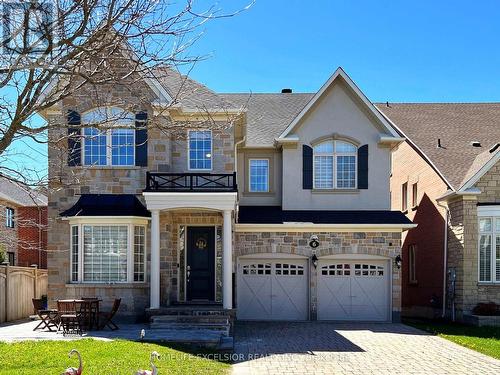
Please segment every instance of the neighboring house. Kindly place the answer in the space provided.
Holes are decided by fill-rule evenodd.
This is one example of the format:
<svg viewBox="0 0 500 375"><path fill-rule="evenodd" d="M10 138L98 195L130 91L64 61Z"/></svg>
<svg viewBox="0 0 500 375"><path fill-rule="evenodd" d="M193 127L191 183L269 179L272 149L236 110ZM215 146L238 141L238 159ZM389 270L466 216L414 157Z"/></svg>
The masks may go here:
<svg viewBox="0 0 500 375"><path fill-rule="evenodd" d="M58 140L70 133L68 142L49 147L49 175L51 183L49 198L49 301L67 297L98 296L108 301L115 297L122 297L121 313L136 316L176 304L220 303L224 309L235 309L238 319L261 320L342 320L399 321L401 306L401 280L399 266L402 232L415 226L399 210L391 211L390 185L391 149L404 140L343 71L340 67L316 94L277 93L273 94L217 94L200 84L165 68L161 79L136 80L129 91L117 86L106 88L106 110L91 100L93 90L84 91L41 114L50 122L67 122L68 129L50 128L49 139ZM103 132L98 131L99 118L120 117L119 121ZM180 131L167 133L154 126L143 127L149 121L163 122ZM132 103L135 110L125 114L122 107ZM163 109L175 97L176 104ZM149 97L149 103L140 102L139 98ZM68 161L63 165L50 161ZM210 122L199 122L209 116Z"/></svg>
<svg viewBox="0 0 500 375"><path fill-rule="evenodd" d="M452 317L454 309L458 320L470 314L477 303L488 302L500 303L500 143L500 103L454 104L409 104L392 103L376 105L407 140L393 151L391 187L393 209L402 210L418 226L405 234L403 244L403 313L407 315L435 317L447 314Z"/></svg>
<svg viewBox="0 0 500 375"><path fill-rule="evenodd" d="M6 260L10 265L23 266L29 266L36 265L40 268L46 268L47 228L47 200L46 196L36 191L27 188L22 184L4 177L0 176L0 216L2 219L0 226L0 245L6 253Z"/></svg>

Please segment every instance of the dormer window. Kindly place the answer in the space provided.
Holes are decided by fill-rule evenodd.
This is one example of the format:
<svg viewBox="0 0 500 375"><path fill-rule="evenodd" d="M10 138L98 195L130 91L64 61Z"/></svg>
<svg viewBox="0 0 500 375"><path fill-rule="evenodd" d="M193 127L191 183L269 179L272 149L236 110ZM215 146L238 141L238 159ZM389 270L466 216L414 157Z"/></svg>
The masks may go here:
<svg viewBox="0 0 500 375"><path fill-rule="evenodd" d="M131 166L135 165L135 115L116 107L106 107L94 109L82 115L83 133L83 164L89 166Z"/></svg>
<svg viewBox="0 0 500 375"><path fill-rule="evenodd" d="M345 141L337 140L329 140L315 145L313 149L314 165L314 189L354 189L357 185L357 177L356 173L357 165L357 147L353 144Z"/></svg>

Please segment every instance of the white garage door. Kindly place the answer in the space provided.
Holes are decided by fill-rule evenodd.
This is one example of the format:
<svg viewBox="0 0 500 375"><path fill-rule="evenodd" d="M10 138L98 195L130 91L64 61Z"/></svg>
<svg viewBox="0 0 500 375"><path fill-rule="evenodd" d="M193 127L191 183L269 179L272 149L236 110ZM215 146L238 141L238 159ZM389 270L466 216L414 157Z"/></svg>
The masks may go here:
<svg viewBox="0 0 500 375"><path fill-rule="evenodd" d="M370 321L390 321L389 279L388 262L372 260L329 260L320 262L318 268L318 320L347 320Z"/></svg>
<svg viewBox="0 0 500 375"><path fill-rule="evenodd" d="M239 261L237 287L237 318L243 320L307 320L308 316L307 269L307 261L300 259L245 259Z"/></svg>

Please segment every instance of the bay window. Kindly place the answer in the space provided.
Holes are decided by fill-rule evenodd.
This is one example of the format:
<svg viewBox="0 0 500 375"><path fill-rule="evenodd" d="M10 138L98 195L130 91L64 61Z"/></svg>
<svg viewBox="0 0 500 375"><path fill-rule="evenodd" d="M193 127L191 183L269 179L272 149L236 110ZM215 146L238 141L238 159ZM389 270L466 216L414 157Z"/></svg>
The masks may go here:
<svg viewBox="0 0 500 375"><path fill-rule="evenodd" d="M117 107L106 107L104 108L98 108L85 113L82 117L83 125L83 164L87 166L131 166L135 165L135 116Z"/></svg>
<svg viewBox="0 0 500 375"><path fill-rule="evenodd" d="M94 222L81 221L71 227L71 253L70 258L71 262L71 282L108 283L145 282L146 230L144 219L136 222L127 222L122 219L120 223Z"/></svg>
<svg viewBox="0 0 500 375"><path fill-rule="evenodd" d="M313 149L314 165L314 189L354 189L357 185L357 147L349 142L337 140L330 140L325 142L315 145Z"/></svg>
<svg viewBox="0 0 500 375"><path fill-rule="evenodd" d="M500 216L496 217L479 217L479 239L478 244L479 270L479 282L495 282L500 283Z"/></svg>

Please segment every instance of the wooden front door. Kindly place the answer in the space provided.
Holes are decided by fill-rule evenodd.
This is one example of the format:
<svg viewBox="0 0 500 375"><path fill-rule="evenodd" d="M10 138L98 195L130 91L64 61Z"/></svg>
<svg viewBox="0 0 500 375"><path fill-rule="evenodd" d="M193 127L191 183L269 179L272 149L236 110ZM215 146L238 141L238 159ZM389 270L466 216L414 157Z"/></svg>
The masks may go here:
<svg viewBox="0 0 500 375"><path fill-rule="evenodd" d="M188 301L215 301L215 227L187 227L187 255L186 268L187 298Z"/></svg>

